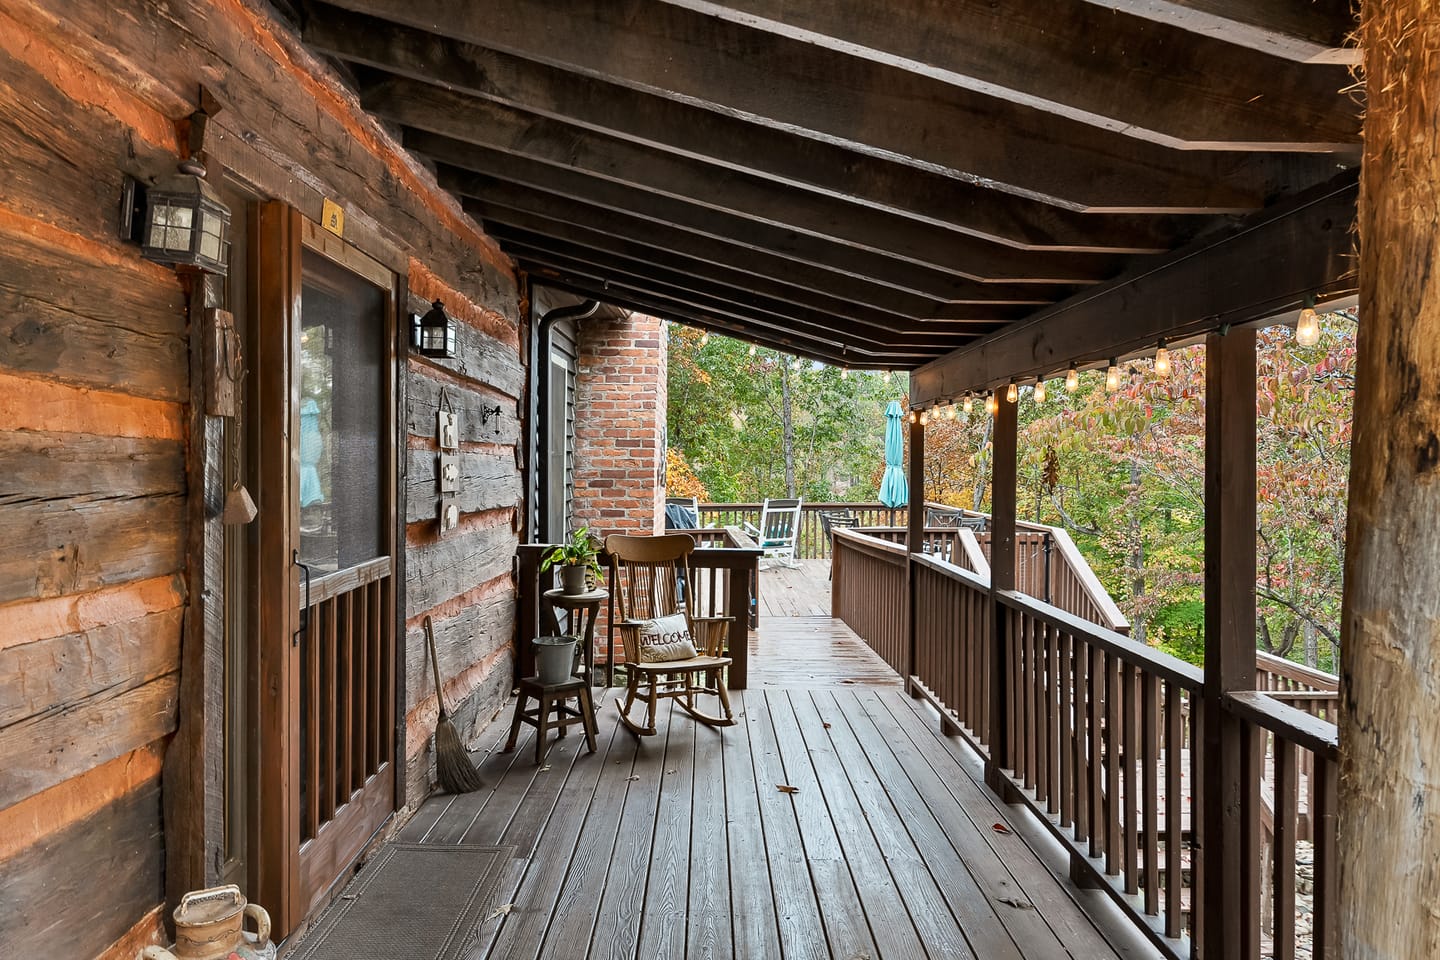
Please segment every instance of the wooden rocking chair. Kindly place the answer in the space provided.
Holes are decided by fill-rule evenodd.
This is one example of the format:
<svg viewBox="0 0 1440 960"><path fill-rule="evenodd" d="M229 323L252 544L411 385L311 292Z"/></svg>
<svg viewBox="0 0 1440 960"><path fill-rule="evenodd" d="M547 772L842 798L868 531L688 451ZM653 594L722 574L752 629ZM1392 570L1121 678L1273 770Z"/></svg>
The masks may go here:
<svg viewBox="0 0 1440 960"><path fill-rule="evenodd" d="M788 568L798 568L800 564L796 557L797 543L800 527L803 499L767 499L763 503L758 527L745 523L745 529L758 543L762 551L762 562L771 561Z"/></svg>
<svg viewBox="0 0 1440 960"><path fill-rule="evenodd" d="M628 687L624 703L618 704L623 722L637 736L655 735L658 700L672 697L697 720L711 726L731 726L734 722L723 672L733 661L724 655L731 617L695 617L681 592L694 583L687 561L696 544L690 534L678 533L659 536L610 535L605 539L618 619L612 628L622 634ZM642 628L647 621L683 613L698 655L684 659L656 662L644 662L641 646ZM723 715L715 716L697 709L696 696L703 694L717 696ZM629 713L638 697L647 704L645 725L633 721Z"/></svg>

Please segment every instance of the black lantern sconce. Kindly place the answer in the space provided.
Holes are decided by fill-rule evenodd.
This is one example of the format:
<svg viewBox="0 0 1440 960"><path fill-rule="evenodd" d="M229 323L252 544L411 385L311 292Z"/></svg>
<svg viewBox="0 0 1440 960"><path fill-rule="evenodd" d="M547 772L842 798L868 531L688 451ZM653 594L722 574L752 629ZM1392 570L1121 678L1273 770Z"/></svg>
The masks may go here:
<svg viewBox="0 0 1440 960"><path fill-rule="evenodd" d="M230 212L204 178L205 167L192 158L181 163L179 173L159 180L150 188L131 177L125 177L121 207L121 233L124 238L140 243L142 256L152 261L191 267L221 275L228 271Z"/></svg>
<svg viewBox="0 0 1440 960"><path fill-rule="evenodd" d="M423 316L412 316L412 345L424 356L439 358L453 358L456 353L456 322L445 313L442 301L436 299L432 304L432 308Z"/></svg>

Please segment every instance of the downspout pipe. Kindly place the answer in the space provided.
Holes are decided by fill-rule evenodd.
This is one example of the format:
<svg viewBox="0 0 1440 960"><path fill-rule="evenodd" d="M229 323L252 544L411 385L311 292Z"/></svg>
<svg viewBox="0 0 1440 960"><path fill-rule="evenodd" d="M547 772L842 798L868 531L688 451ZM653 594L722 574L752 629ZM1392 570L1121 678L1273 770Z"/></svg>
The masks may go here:
<svg viewBox="0 0 1440 960"><path fill-rule="evenodd" d="M564 320L582 320L593 316L601 307L600 301L591 299L576 305L549 310L540 317L531 340L531 370L535 372L530 381L534 384L530 398L531 423L535 425L531 433L530 462L533 466L535 506L533 516L536 522L531 526L531 542L542 542L543 517L539 507L548 492L549 473L551 468L549 455L555 439L551 435L549 418L542 409L550 394L551 358L551 332L555 323Z"/></svg>

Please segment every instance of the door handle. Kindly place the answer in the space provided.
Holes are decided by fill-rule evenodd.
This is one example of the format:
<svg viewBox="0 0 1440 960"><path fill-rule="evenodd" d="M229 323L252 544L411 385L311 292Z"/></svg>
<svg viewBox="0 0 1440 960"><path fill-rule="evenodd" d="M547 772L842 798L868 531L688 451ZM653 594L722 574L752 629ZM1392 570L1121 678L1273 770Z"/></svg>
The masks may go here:
<svg viewBox="0 0 1440 960"><path fill-rule="evenodd" d="M311 588L311 573L309 565L300 561L297 548L292 555L292 561L302 572L304 588L304 601L299 614L298 630L292 635L292 646L298 645L300 636L308 632L310 608Z"/></svg>

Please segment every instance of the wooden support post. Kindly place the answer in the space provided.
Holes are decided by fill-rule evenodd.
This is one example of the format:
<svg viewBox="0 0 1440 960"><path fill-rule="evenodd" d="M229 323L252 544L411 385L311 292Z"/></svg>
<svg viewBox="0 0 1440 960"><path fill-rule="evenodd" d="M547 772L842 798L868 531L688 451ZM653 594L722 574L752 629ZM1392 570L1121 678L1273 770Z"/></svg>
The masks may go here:
<svg viewBox="0 0 1440 960"><path fill-rule="evenodd" d="M1433 95L1440 81L1440 24L1431 5L1420 0L1367 0L1361 6L1367 94L1360 214L1362 282L1342 632L1339 794L1339 950L1344 957L1420 958L1440 955L1440 874L1434 867L1440 852L1440 794L1434 771L1440 745L1440 474L1440 294L1429 281L1440 258L1440 235L1433 210L1440 201L1440 100Z"/></svg>
<svg viewBox="0 0 1440 960"><path fill-rule="evenodd" d="M1258 956L1258 927L1249 920L1258 907L1259 852L1245 849L1245 791L1257 791L1259 783L1247 782L1244 724L1222 708L1226 692L1253 688L1255 675L1256 487L1256 369L1254 329L1244 328L1206 337L1205 541L1204 574L1205 624L1204 739L1201 807L1196 845L1205 862L1201 889L1203 925L1200 932L1206 956L1240 957Z"/></svg>
<svg viewBox="0 0 1440 960"><path fill-rule="evenodd" d="M994 598L995 591L1013 589L1015 585L1016 560L1015 537L1017 494L1018 412L1016 403L1009 402L1002 391L997 393L998 407L992 434L991 535L990 580L992 595L992 651L988 678L990 711L990 754L985 771L987 785L1003 797L1009 797L1014 790L1003 770L1013 767L1005 718L1008 707L1006 638L1010 620L1006 610Z"/></svg>
<svg viewBox="0 0 1440 960"><path fill-rule="evenodd" d="M925 524L924 457L925 426L916 417L910 421L909 432L907 541L910 554L923 552ZM917 644L917 623L914 566L907 557L905 584L907 597L905 634L907 646L904 672L907 689L911 687L910 679L915 672Z"/></svg>

